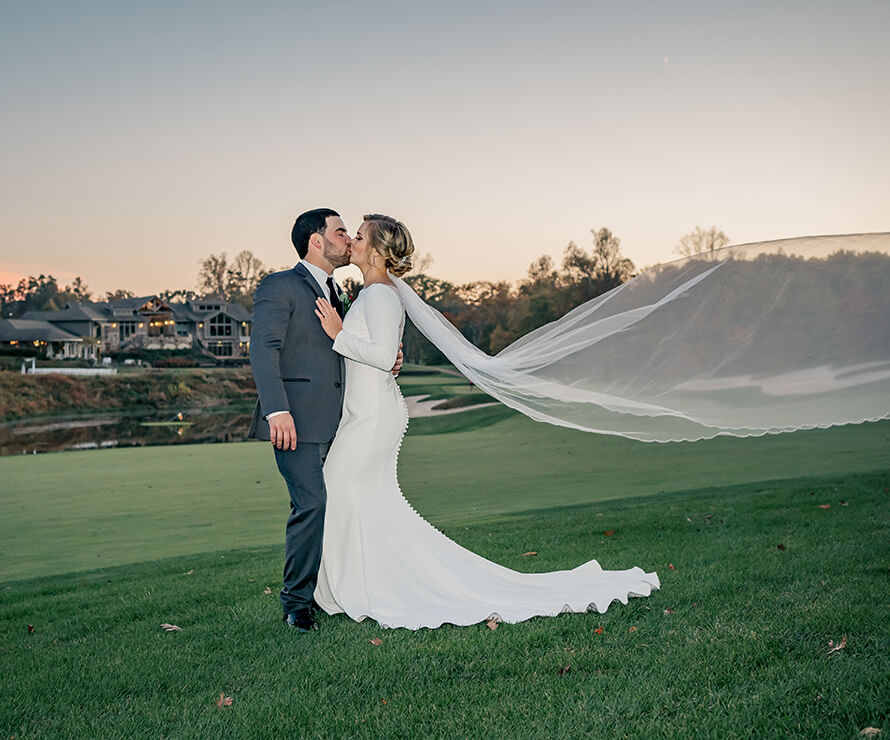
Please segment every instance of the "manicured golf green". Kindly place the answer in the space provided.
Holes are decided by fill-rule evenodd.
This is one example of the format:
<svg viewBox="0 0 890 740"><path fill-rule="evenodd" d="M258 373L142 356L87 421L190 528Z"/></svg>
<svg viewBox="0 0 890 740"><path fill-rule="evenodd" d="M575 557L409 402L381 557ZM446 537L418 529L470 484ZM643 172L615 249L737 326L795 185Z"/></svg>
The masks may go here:
<svg viewBox="0 0 890 740"><path fill-rule="evenodd" d="M400 479L405 496L434 524L450 526L494 519L515 512L756 481L890 469L890 421L754 439L717 439L703 442L657 445L582 433L532 422L498 406L412 421L400 455ZM267 443L242 443L98 450L0 458L0 582L215 550L281 543L288 506L287 494Z"/></svg>

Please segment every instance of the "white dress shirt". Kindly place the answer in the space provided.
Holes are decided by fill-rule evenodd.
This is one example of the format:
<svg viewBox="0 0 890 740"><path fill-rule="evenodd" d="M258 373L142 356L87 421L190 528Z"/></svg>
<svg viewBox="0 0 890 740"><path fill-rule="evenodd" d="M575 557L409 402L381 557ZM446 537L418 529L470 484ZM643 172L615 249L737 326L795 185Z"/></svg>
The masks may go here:
<svg viewBox="0 0 890 740"><path fill-rule="evenodd" d="M327 279L333 275L326 272L321 268L304 260L303 263L309 272L313 277L321 288L327 300L330 300L330 293L327 283Z"/></svg>

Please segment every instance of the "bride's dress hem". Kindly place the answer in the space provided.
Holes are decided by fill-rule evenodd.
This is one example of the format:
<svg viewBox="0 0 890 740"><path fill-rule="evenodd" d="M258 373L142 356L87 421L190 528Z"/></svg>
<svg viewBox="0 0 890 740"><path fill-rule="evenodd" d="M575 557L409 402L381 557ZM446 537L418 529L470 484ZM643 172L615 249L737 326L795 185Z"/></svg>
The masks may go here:
<svg viewBox="0 0 890 740"><path fill-rule="evenodd" d="M652 591L660 588L660 583L656 573L650 573L645 576L652 579L652 583L646 582L649 588L641 589L642 593L629 592L623 597L617 596L602 608L593 602L584 607L579 608L568 603L563 604L561 608L550 610L535 609L533 613L529 613L523 616L505 616L495 610L487 613L483 616L474 617L463 620L426 620L416 623L405 623L397 618L388 619L380 615L365 614L353 615L341 610L335 611L324 611L330 616L342 614L356 622L362 622L368 619L376 621L382 629L406 629L410 631L417 631L423 629L437 629L445 625L464 627L494 621L503 624L516 624L539 617L550 618L568 614L598 613L603 615L616 600L625 606L631 597L648 597Z"/></svg>

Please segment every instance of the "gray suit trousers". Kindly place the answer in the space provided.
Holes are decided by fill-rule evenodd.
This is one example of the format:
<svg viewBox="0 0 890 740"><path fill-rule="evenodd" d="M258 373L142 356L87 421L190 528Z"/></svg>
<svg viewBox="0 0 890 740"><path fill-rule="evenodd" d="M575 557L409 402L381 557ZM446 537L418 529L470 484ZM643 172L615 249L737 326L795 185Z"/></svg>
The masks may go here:
<svg viewBox="0 0 890 740"><path fill-rule="evenodd" d="M285 559L283 585L280 596L285 615L300 609L309 607L312 603L321 560L326 502L326 491L323 473L323 465L330 448L330 443L321 444L298 441L296 450L280 450L273 447L278 468L286 483L290 494L291 506L285 532Z"/></svg>

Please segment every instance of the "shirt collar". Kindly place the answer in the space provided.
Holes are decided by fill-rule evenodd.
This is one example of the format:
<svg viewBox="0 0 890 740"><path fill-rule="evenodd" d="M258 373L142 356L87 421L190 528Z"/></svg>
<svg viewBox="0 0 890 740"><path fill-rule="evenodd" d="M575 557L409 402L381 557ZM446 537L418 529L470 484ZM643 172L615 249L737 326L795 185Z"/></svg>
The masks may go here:
<svg viewBox="0 0 890 740"><path fill-rule="evenodd" d="M309 272L321 288L325 295L329 297L327 284L327 280L330 276L321 268L304 260L303 263Z"/></svg>

